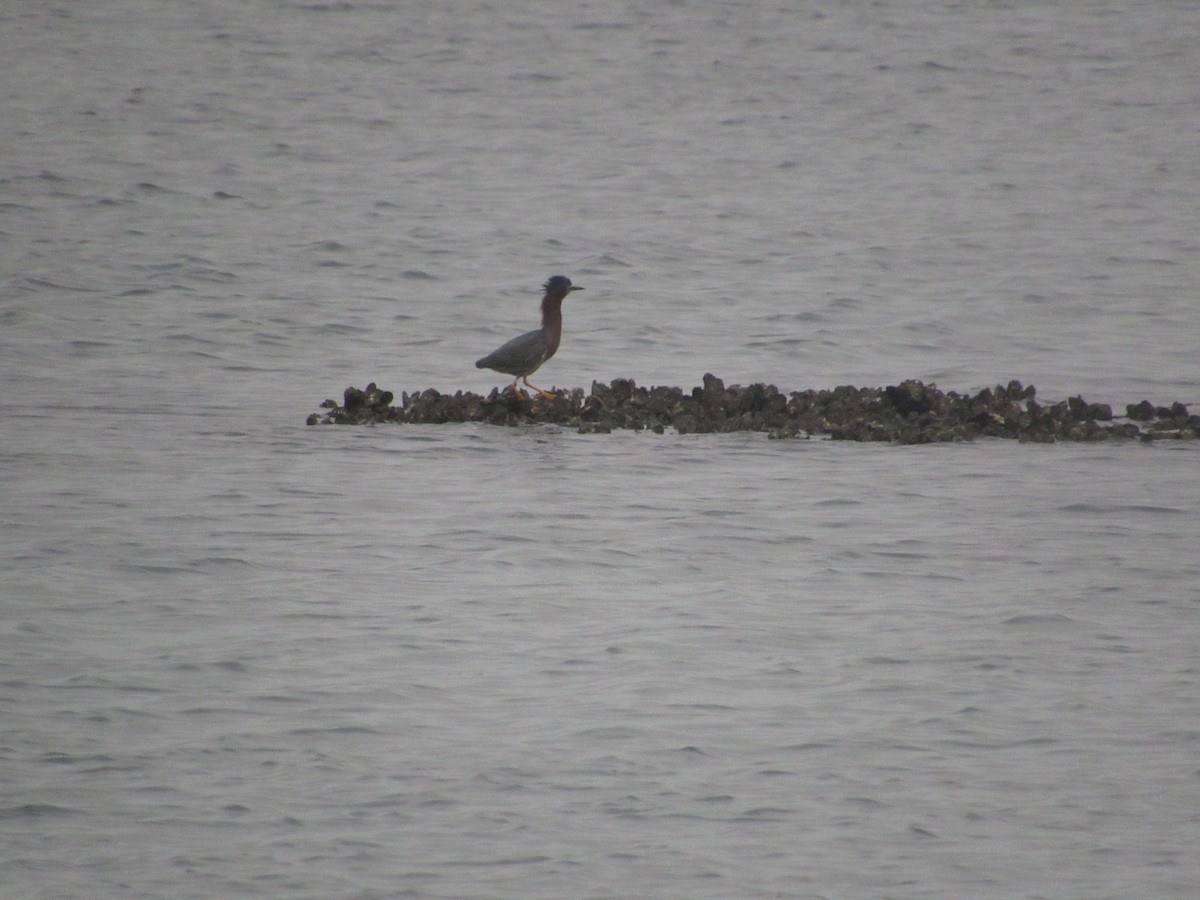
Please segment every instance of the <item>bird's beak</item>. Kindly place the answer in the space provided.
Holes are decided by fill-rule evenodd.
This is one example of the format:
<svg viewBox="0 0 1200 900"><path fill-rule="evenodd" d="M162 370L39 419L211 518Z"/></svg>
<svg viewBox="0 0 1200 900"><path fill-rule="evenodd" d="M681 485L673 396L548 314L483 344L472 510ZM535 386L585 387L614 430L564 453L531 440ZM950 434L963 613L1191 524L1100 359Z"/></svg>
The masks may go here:
<svg viewBox="0 0 1200 900"><path fill-rule="evenodd" d="M581 286L575 285L570 286L570 291L577 291L585 289Z"/></svg>

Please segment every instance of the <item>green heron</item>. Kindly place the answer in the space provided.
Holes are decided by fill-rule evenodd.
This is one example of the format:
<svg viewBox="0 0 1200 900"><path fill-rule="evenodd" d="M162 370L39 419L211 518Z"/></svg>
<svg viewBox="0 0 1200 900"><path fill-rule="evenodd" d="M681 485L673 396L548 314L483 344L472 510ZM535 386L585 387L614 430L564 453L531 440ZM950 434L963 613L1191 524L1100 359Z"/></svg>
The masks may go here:
<svg viewBox="0 0 1200 900"><path fill-rule="evenodd" d="M532 374L557 352L562 333L561 305L567 294L584 288L572 284L568 277L557 275L548 279L544 286L545 293L541 304L542 318L541 328L521 335L511 340L475 363L477 368L489 368L502 373L515 375L512 387L514 395L518 392L517 381L524 378L524 384L542 396L553 396L528 382L528 375Z"/></svg>

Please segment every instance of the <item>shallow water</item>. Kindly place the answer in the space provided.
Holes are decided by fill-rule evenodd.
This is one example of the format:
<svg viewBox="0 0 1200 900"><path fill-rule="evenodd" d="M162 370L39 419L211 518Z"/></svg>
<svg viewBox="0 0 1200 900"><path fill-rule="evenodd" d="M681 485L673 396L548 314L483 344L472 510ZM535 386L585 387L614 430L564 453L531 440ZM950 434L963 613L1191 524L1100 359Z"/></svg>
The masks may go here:
<svg viewBox="0 0 1200 900"><path fill-rule="evenodd" d="M1199 882L1196 696L1200 683L1197 449L1191 444L860 446L834 442L476 427L305 428L305 416L348 384L484 391L499 381L471 361L534 321L539 283L559 270L589 289L568 301L564 344L541 380L566 387L619 377L691 387L705 372L792 389L924 379L964 391L1019 377L1048 397L1199 403L1194 89L1200 17L1190 5L772 8L723 4L441 4L403 13L386 5L124 3L4 13L3 257L0 617L0 893L41 897L1192 897Z"/></svg>

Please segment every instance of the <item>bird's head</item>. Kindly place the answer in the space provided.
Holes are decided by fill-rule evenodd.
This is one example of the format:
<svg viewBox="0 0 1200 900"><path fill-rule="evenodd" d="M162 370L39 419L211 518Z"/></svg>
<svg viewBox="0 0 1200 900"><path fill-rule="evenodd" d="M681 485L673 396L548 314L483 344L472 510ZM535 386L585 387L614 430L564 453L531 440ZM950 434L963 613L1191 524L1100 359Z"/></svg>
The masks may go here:
<svg viewBox="0 0 1200 900"><path fill-rule="evenodd" d="M581 286L573 285L570 279L565 276L559 275L555 275L548 279L544 286L544 291L548 294L554 294L564 297L571 292L585 289Z"/></svg>

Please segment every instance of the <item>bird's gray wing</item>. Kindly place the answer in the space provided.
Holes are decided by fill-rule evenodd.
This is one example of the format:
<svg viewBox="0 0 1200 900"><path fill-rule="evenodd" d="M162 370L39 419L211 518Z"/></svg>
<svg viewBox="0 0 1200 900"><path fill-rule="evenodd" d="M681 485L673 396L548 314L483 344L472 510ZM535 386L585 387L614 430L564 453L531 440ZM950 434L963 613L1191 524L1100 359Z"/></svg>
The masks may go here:
<svg viewBox="0 0 1200 900"><path fill-rule="evenodd" d="M488 368L508 374L521 376L530 374L538 368L546 359L547 342L541 329L528 332L512 339L490 354L476 362L477 368Z"/></svg>

